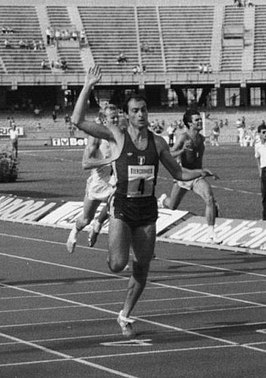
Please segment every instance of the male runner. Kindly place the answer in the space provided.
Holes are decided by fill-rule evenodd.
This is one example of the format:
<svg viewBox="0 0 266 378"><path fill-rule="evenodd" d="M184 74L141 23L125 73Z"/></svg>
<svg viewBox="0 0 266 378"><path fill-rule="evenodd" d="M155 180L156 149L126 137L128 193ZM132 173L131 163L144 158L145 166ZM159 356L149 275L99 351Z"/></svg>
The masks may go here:
<svg viewBox="0 0 266 378"><path fill-rule="evenodd" d="M187 129L178 137L171 151L171 155L177 159L181 166L193 170L202 169L204 150L205 150L204 137L201 133L202 127L202 121L199 111L191 109L186 111L183 118L183 121ZM204 200L206 208L205 212L208 226L209 243L217 243L218 241L214 230L215 220L218 210L218 206L215 201L211 186L207 180L203 177L199 177L193 180L185 182L177 180L174 181L170 197L165 194L162 194L158 201L159 203L159 207L166 207L173 210L178 208L181 201L187 192L191 190L200 196Z"/></svg>
<svg viewBox="0 0 266 378"><path fill-rule="evenodd" d="M69 253L73 253L77 242L77 237L79 232L91 223L101 202L107 202L114 190L114 186L111 179L111 164L109 143L105 140L104 140L90 136L88 136L88 142L84 152L82 164L84 169L90 169L90 175L87 181L83 207L83 212L76 221L69 235L67 242L67 249ZM101 119L104 124L107 125L111 123L114 127L118 127L118 109L113 105L107 104L101 112ZM93 246L96 241L97 236L100 231L102 224L95 219L90 230L88 240L89 246ZM108 218L108 214L105 206L105 214L101 213L101 222Z"/></svg>
<svg viewBox="0 0 266 378"><path fill-rule="evenodd" d="M111 271L117 273L122 271L128 263L130 247L133 251L133 261L132 274L129 280L127 292L123 308L120 312L117 320L124 336L131 337L135 335L130 315L145 287L150 264L154 251L156 236L156 221L158 216L157 201L155 194L155 188L159 163L160 161L176 180L188 180L213 175L210 171L199 169L189 170L180 167L176 161L171 155L166 141L160 135L155 135L147 129L149 124L148 118L147 103L144 97L137 95L129 97L124 106L124 111L128 120L128 130L122 130L112 125L108 128L101 125L91 124L84 119L84 110L92 88L101 78L101 73L99 67L93 67L88 73L84 85L74 109L72 120L76 127L91 135L108 140L111 151L113 171L116 178L116 189L110 203L108 264Z"/></svg>

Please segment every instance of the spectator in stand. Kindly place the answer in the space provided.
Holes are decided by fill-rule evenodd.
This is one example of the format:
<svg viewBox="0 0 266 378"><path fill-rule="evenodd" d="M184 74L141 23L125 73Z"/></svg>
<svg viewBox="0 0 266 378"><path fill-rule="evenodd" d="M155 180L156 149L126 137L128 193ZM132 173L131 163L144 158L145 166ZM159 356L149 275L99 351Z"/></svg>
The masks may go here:
<svg viewBox="0 0 266 378"><path fill-rule="evenodd" d="M61 31L58 29L56 29L55 32L55 38L56 42L60 40L61 38Z"/></svg>
<svg viewBox="0 0 266 378"><path fill-rule="evenodd" d="M7 26L8 27L3 26L2 29L2 33L5 34L13 34L14 33L14 29Z"/></svg>
<svg viewBox="0 0 266 378"><path fill-rule="evenodd" d="M70 40L70 33L68 29L66 29L65 32L65 40Z"/></svg>
<svg viewBox="0 0 266 378"><path fill-rule="evenodd" d="M12 48L12 46L9 40L7 39L5 39L4 42L5 48Z"/></svg>
<svg viewBox="0 0 266 378"><path fill-rule="evenodd" d="M77 41L78 37L78 34L76 30L74 30L71 35L71 38L75 41Z"/></svg>
<svg viewBox="0 0 266 378"><path fill-rule="evenodd" d="M137 66L134 66L132 70L133 74L137 74L142 72L141 69L140 65L135 65Z"/></svg>
<svg viewBox="0 0 266 378"><path fill-rule="evenodd" d="M50 67L49 66L45 59L43 59L41 63L41 67L42 69L46 69Z"/></svg>
<svg viewBox="0 0 266 378"><path fill-rule="evenodd" d="M201 62L198 66L198 69L199 73L203 73L203 66Z"/></svg>
<svg viewBox="0 0 266 378"><path fill-rule="evenodd" d="M65 58L62 58L61 61L61 68L63 71L67 70L68 66L67 67L67 62Z"/></svg>
<svg viewBox="0 0 266 378"><path fill-rule="evenodd" d="M147 53L151 52L151 49L148 43L149 42L142 42L140 46L141 48L141 52Z"/></svg>
<svg viewBox="0 0 266 378"><path fill-rule="evenodd" d="M61 60L59 59L60 60L56 60L56 62L54 64L54 68L59 69L63 68L62 67Z"/></svg>
<svg viewBox="0 0 266 378"><path fill-rule="evenodd" d="M249 7L253 7L254 5L252 1L251 0L247 0L247 6Z"/></svg>
<svg viewBox="0 0 266 378"><path fill-rule="evenodd" d="M127 63L127 59L123 52L120 52L117 58L117 64Z"/></svg>
<svg viewBox="0 0 266 378"><path fill-rule="evenodd" d="M86 34L85 29L82 29L80 32L79 39L80 37L80 42L83 46L86 42Z"/></svg>
<svg viewBox="0 0 266 378"><path fill-rule="evenodd" d="M19 42L19 48L26 48L26 44L24 40L21 39Z"/></svg>
<svg viewBox="0 0 266 378"><path fill-rule="evenodd" d="M203 73L206 74L208 73L208 65L206 64L204 64L203 69Z"/></svg>
<svg viewBox="0 0 266 378"><path fill-rule="evenodd" d="M61 40L66 40L66 30L61 30Z"/></svg>
<svg viewBox="0 0 266 378"><path fill-rule="evenodd" d="M36 51L39 49L39 42L34 40L32 42L33 50Z"/></svg>
<svg viewBox="0 0 266 378"><path fill-rule="evenodd" d="M138 72L138 70L137 66L134 66L132 70L132 72L135 76Z"/></svg>
<svg viewBox="0 0 266 378"><path fill-rule="evenodd" d="M14 29L10 27L7 27L7 33L9 34L13 34L14 33Z"/></svg>
<svg viewBox="0 0 266 378"><path fill-rule="evenodd" d="M46 32L46 42L48 46L50 45L51 41L51 28L49 27L47 27Z"/></svg>

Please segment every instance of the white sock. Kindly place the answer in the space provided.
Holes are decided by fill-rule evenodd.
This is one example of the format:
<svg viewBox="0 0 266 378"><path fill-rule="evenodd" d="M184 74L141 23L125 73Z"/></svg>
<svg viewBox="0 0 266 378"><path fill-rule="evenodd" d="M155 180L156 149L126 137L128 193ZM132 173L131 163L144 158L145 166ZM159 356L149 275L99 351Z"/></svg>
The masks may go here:
<svg viewBox="0 0 266 378"><path fill-rule="evenodd" d="M209 225L208 228L208 234L211 238L212 237L215 235L214 226L215 225Z"/></svg>
<svg viewBox="0 0 266 378"><path fill-rule="evenodd" d="M93 228L96 233L100 233L101 227L102 229L102 224L97 220L95 220L93 226Z"/></svg>

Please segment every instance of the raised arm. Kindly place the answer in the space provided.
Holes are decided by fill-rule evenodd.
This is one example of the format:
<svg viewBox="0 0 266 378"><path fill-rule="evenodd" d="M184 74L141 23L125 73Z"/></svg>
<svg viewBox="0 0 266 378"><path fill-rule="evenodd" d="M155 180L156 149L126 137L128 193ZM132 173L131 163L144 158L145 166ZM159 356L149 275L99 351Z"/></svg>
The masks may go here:
<svg viewBox="0 0 266 378"><path fill-rule="evenodd" d="M76 103L71 119L74 126L88 134L93 136L97 138L111 140L113 139L113 135L111 131L101 124L96 124L96 122L88 122L85 118L86 109L89 99L92 90L95 84L101 80L101 72L99 66L95 66L90 68L87 73L85 78L85 82L81 92Z"/></svg>

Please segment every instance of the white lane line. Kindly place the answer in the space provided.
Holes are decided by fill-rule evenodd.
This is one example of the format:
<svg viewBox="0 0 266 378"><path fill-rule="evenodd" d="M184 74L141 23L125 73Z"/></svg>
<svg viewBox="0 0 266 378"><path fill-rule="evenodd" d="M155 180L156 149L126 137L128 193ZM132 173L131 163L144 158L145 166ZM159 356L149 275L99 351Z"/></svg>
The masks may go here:
<svg viewBox="0 0 266 378"><path fill-rule="evenodd" d="M202 286L212 286L212 287L220 285L236 285L243 284L262 283L266 283L266 279L262 279L260 280L249 280L231 281L214 282L210 283L202 283L186 284L181 286L186 287L192 287L197 286L195 287ZM170 275L169 278L171 277Z"/></svg>
<svg viewBox="0 0 266 378"><path fill-rule="evenodd" d="M178 264L188 266L193 266L197 267L204 268L211 270L223 272L229 272L246 275L249 276L263 277L266 278L266 274L256 273L252 272L248 272L240 270L232 269L225 268L211 265L201 264L190 262L185 261L181 260L175 260L164 258L160 258L161 261L175 263L173 264Z"/></svg>
<svg viewBox="0 0 266 378"><path fill-rule="evenodd" d="M114 274L102 272L84 268L67 265L59 263L51 262L43 260L35 259L29 257L25 257L16 255L11 255L6 253L0 252L0 256L4 256L10 258L26 261L30 261L36 263L57 267L66 268L70 270L75 270L80 271L97 274L113 278L116 277L116 282L119 277L122 280L127 278L121 276L121 277ZM6 287L12 288L12 284Z"/></svg>
<svg viewBox="0 0 266 378"><path fill-rule="evenodd" d="M263 274L232 269L224 268L219 267L210 265L194 263L180 260L174 260L170 259L160 258L160 261L165 262L170 262L176 264L206 268L210 270L225 272L235 273L240 274L251 276L262 277L266 278L266 274ZM118 277L121 279L127 279L127 278L113 274L90 270L79 267L75 267L68 265L61 264L25 257L3 253L1 251L0 255L6 256L10 258L25 260L42 263L42 264L58 266L67 268L77 270L95 273L106 276L114 277ZM25 240L40 242L59 245L65 245L65 243L59 242L55 242L47 240L42 239L25 237L0 233L0 236L6 236L12 238L17 238ZM158 279L150 277L149 282L156 283L152 280ZM106 252L106 249L97 249L101 251ZM90 249L87 246L86 249Z"/></svg>
<svg viewBox="0 0 266 378"><path fill-rule="evenodd" d="M65 242L61 242L53 241L45 239L38 238L28 237L17 235L4 233L0 233L0 236L11 238L18 239L33 241L38 243L40 242L45 243L58 245L63 246L66 248L66 244ZM97 252L101 251L102 252L106 252L106 249L101 249L96 247L90 248L86 246L79 245L76 247L89 250L92 252ZM42 225L34 224L34 226L44 226ZM70 253L66 252L66 256L68 254ZM1 218L0 221L2 220Z"/></svg>
<svg viewBox="0 0 266 378"><path fill-rule="evenodd" d="M229 345L215 345L213 346L184 348L180 348L163 350L157 350L137 352L123 353L103 355L89 356L81 358L77 360L86 361L92 359L111 358L122 357L142 355L171 353L192 351L196 351L212 349L217 349L234 348L239 346ZM18 366L39 364L65 361L64 359L58 359L54 360L45 360L25 362L10 364L0 364L0 367ZM78 359L70 359L68 361L75 361ZM132 377L128 375L127 375L123 375L123 377Z"/></svg>
<svg viewBox="0 0 266 378"><path fill-rule="evenodd" d="M245 310L254 309L259 306L255 306L237 307L219 308L202 310L198 309L197 310L191 309L184 310L172 312L169 313L169 311L163 312L159 309L157 313L154 309L151 313L146 313L141 315L140 317L136 316L133 318L140 320L147 318L160 317L164 317L197 314L218 312L235 311L241 311ZM21 323L17 324L17 323L12 324L0 325L0 329L15 328L23 328L32 326L57 325L69 324L88 323L113 321L117 318L111 317L113 318L89 318L74 320L61 320L45 322L31 323ZM263 323L258 324L265 324L265 322L261 322Z"/></svg>
<svg viewBox="0 0 266 378"><path fill-rule="evenodd" d="M0 332L0 337L6 338L13 341L17 342L23 345L26 345L31 348L41 350L42 352L57 356L63 358L65 362L71 361L97 369L99 370L108 372L121 377L128 378L137 378L136 376L125 374L117 370L112 369L104 367L104 366L91 362L85 360L80 358L75 358L72 356L64 353L58 352L52 349L44 347L35 343L30 342L16 337L4 334L5 333ZM10 366L15 366L12 364L10 364Z"/></svg>

